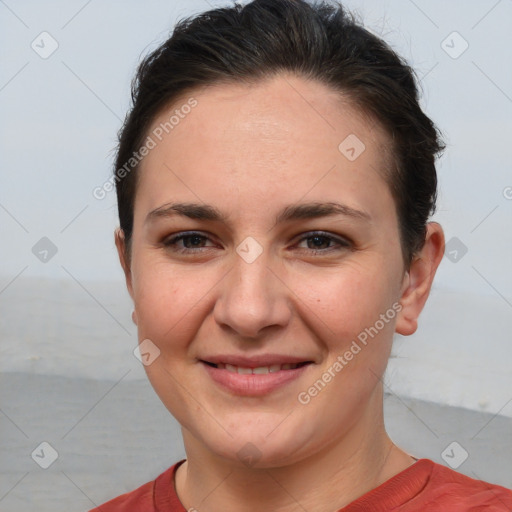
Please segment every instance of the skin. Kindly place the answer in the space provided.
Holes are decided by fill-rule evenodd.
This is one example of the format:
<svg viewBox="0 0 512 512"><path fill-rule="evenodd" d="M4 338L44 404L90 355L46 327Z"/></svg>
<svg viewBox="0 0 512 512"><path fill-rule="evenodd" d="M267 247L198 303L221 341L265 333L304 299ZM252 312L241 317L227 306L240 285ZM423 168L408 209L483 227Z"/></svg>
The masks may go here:
<svg viewBox="0 0 512 512"><path fill-rule="evenodd" d="M389 161L390 138L380 127L323 84L283 74L251 86L235 84L210 87L191 94L199 103L142 161L135 203L133 236L129 255L120 229L116 233L116 242L131 297L140 340L149 339L160 349L160 356L145 369L156 392L181 425L188 460L177 471L175 486L183 506L203 511L336 511L412 464L414 459L394 445L385 432L383 420L383 377L395 333L413 334L443 253L444 235L438 223L429 223L424 247L407 270L403 263L395 204L382 172ZM266 353L295 355L313 361L297 379L263 396L238 396L216 385L198 360L208 354L262 354ZM306 406L297 401L298 394L308 390L365 329L373 325L395 303L402 309ZM289 205L336 202L365 213L369 218L335 215L275 223L276 215ZM209 204L227 216L226 222L192 219L182 216L148 216L150 212L174 202ZM355 161L349 161L337 148L349 134L355 134L367 147ZM262 253L249 264L235 250L250 235L261 245ZM236 455L248 442L256 447L259 459L248 466ZM178 242L174 247L164 245L175 234L196 230L206 238ZM168 119L175 109L186 102L188 95L155 118L152 129ZM314 239L315 230L334 239Z"/></svg>

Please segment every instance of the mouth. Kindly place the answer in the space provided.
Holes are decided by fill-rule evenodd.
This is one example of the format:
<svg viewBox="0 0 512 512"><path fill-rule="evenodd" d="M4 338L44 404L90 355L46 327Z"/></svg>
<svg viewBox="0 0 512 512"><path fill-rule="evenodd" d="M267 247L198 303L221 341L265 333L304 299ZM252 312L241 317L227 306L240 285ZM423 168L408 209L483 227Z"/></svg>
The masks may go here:
<svg viewBox="0 0 512 512"><path fill-rule="evenodd" d="M218 358L214 361L207 359L198 359L212 382L231 394L241 396L261 396L269 394L299 378L308 368L313 365L314 361L280 357L272 357L248 359L228 357Z"/></svg>
<svg viewBox="0 0 512 512"><path fill-rule="evenodd" d="M262 375L271 373L275 373L280 371L293 370L312 363L312 361L307 361L296 363L273 364L267 366L249 367L239 366L227 363L217 363L201 360L205 364L211 367L219 369L224 369L231 373L246 374L258 374Z"/></svg>

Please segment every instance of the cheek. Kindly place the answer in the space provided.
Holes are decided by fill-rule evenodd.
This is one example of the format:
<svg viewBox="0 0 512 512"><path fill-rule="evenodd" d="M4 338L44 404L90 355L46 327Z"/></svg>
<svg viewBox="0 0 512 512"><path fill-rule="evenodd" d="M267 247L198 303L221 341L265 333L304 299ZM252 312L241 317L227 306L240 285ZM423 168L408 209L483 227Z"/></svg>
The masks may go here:
<svg viewBox="0 0 512 512"><path fill-rule="evenodd" d="M310 311L309 316L314 313L333 337L344 339L355 336L362 330L373 325L392 305L397 296L397 281L383 270L386 268L374 260L370 264L348 263L327 273L324 269L311 273L292 276L293 283L291 287L296 295Z"/></svg>
<svg viewBox="0 0 512 512"><path fill-rule="evenodd" d="M384 272L384 268L374 260L371 265L363 266L352 264L337 269L328 275L306 276L297 280L293 289L297 296L304 298L304 303L301 307L300 315L311 320L312 329L320 341L325 357L310 384L314 387L302 390L310 398L318 394L322 397L315 400L317 404L328 407L329 400L333 399L347 406L339 411L341 415L353 407L357 407L357 400L371 392L378 383L386 368L391 349L398 306L396 292L397 285L392 276ZM324 392L323 383L315 384L316 378L329 383Z"/></svg>
<svg viewBox="0 0 512 512"><path fill-rule="evenodd" d="M203 268L172 265L164 261L145 261L141 259L137 265L134 274L134 299L138 320L139 338L150 338L159 346L166 339L178 340L185 337L188 330L193 331L197 314L208 299L209 292L216 286L216 274Z"/></svg>
<svg viewBox="0 0 512 512"><path fill-rule="evenodd" d="M347 425L359 415L378 386L387 365L391 349L398 305L396 293L397 284L389 273L384 272L384 268L374 260L371 266L347 265L320 279L320 273L314 280L307 277L297 280L293 289L297 296L305 298L299 314L310 319L313 330L322 344L326 357L300 392L298 400L305 413L314 415L312 411L331 419L321 428L327 437L338 434L339 425Z"/></svg>

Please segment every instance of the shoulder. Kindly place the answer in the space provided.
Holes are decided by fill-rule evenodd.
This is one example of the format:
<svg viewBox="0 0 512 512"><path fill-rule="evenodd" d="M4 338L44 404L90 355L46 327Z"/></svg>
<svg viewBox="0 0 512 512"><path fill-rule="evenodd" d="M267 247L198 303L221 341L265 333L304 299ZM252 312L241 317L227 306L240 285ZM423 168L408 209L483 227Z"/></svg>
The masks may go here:
<svg viewBox="0 0 512 512"><path fill-rule="evenodd" d="M472 511L501 512L510 512L512 508L512 490L464 475L439 464L430 461L432 466L432 472L426 489L429 503L433 506L437 505L450 506L450 510Z"/></svg>
<svg viewBox="0 0 512 512"><path fill-rule="evenodd" d="M154 480L146 483L133 491L123 494L89 511L90 512L152 512L156 511L154 498L155 494L155 487L158 481L172 481L172 475L175 466L171 466Z"/></svg>

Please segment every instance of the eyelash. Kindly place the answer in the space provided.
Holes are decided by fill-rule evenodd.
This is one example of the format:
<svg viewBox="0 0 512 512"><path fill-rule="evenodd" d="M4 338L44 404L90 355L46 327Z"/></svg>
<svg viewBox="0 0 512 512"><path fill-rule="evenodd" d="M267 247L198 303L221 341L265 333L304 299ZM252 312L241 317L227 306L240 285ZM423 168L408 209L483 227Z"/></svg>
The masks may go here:
<svg viewBox="0 0 512 512"><path fill-rule="evenodd" d="M311 232L301 238L298 243L314 238L320 238L326 240L330 243L333 242L338 244L338 249L331 247L325 249L301 249L306 250L313 254L325 254L334 250L341 250L351 248L352 244L349 240L333 236L327 233L319 231ZM186 233L181 233L168 239L163 242L164 246L176 252L184 254L189 254L196 253L200 250L204 249L208 249L211 247L183 248L176 248L177 243L183 240L195 237L198 237L202 239L208 239L209 237L198 232L188 232Z"/></svg>

